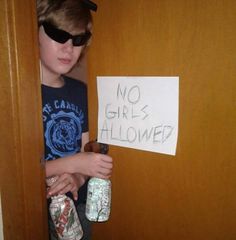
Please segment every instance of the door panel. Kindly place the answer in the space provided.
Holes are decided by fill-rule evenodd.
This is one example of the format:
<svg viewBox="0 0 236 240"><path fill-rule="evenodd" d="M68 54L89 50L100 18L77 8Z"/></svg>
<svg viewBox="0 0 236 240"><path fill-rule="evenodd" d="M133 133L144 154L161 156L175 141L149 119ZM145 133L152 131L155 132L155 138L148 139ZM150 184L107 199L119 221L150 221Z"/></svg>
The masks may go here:
<svg viewBox="0 0 236 240"><path fill-rule="evenodd" d="M4 240L37 240L47 239L46 200L44 181L44 170L40 162L43 155L43 145L41 103L38 56L37 32L36 15L35 13L36 5L34 0L27 0L23 2L12 0L5 0L1 2L0 19L1 17L0 25L1 59L0 64L1 68L0 93L1 101L0 100L1 117L0 123L1 131L0 145L1 163L0 173L1 187L1 196L3 219Z"/></svg>
<svg viewBox="0 0 236 240"><path fill-rule="evenodd" d="M106 223L94 225L94 239L118 240L122 239L195 240L214 240L235 239L236 233L235 225L236 209L236 164L235 160L236 132L235 121L236 93L236 44L236 5L234 0L197 1L193 0L181 0L177 1L167 0L150 1L138 0L123 0L111 1L97 0L98 6L98 11L94 16L94 37L89 54L88 66L89 72L89 100L90 126L91 136L95 139L97 132L97 109L96 76L180 76L180 86L179 134L176 157L131 149L112 146L110 152L114 159L114 169L112 179L112 211L110 220Z"/></svg>

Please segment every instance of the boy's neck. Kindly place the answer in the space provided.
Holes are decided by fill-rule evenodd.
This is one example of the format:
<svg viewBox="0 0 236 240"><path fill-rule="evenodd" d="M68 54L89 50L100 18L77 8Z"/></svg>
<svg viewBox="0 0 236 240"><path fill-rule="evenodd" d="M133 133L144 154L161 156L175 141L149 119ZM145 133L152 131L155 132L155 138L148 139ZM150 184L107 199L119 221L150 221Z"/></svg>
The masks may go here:
<svg viewBox="0 0 236 240"><path fill-rule="evenodd" d="M50 87L58 88L63 87L65 82L63 78L60 74L54 74L49 72L44 69L41 70L43 70L42 73L42 84Z"/></svg>
<svg viewBox="0 0 236 240"><path fill-rule="evenodd" d="M59 77L52 79L47 79L43 78L42 83L44 85L51 87L58 88L63 87L65 82L62 76L59 76Z"/></svg>

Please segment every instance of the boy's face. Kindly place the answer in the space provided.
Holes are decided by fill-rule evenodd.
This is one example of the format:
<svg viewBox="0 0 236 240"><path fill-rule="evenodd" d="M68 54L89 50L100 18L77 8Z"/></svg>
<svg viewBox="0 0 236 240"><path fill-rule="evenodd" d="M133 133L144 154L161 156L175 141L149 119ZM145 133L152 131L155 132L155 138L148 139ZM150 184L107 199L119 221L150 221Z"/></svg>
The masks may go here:
<svg viewBox="0 0 236 240"><path fill-rule="evenodd" d="M76 64L81 53L83 48L83 46L73 46L72 41L72 39L70 39L64 43L60 43L55 41L52 39L46 34L43 26L42 25L39 29L39 43L40 57L43 70L48 72L52 74L59 75L68 73L75 64Z"/></svg>

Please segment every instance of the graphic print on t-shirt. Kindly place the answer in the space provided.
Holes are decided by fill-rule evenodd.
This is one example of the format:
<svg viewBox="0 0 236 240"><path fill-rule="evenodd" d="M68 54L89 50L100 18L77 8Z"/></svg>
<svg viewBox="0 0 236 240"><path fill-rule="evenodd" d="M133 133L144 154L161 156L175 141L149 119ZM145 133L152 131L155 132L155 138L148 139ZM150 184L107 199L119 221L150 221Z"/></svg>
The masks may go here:
<svg viewBox="0 0 236 240"><path fill-rule="evenodd" d="M72 107L71 108L72 104L68 103L61 105L56 104L57 102L55 100L53 105L47 104L47 111L44 107L43 111L45 124L44 126L45 128L45 133L46 147L49 148L47 152L46 159L47 160L72 154L80 151L80 143L82 135L82 126L84 115L82 111Z"/></svg>

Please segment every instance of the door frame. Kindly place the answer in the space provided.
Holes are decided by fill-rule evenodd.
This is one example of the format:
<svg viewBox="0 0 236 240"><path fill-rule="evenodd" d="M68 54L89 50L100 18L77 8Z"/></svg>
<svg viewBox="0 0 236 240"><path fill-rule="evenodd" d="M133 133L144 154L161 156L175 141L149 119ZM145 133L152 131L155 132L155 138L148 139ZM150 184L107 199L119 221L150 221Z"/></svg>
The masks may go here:
<svg viewBox="0 0 236 240"><path fill-rule="evenodd" d="M48 239L46 201L46 196L44 180L45 172L41 161L43 154L43 138L42 123L40 82L36 15L36 0L25 0L23 5L21 1L13 0L3 0L1 2L0 19L1 44L0 65L1 69L0 92L1 92L0 103L2 115L0 119L1 133L0 145L1 163L1 172L0 176L1 186L1 195L3 226L3 232L5 240L17 239L21 240L40 239Z"/></svg>

